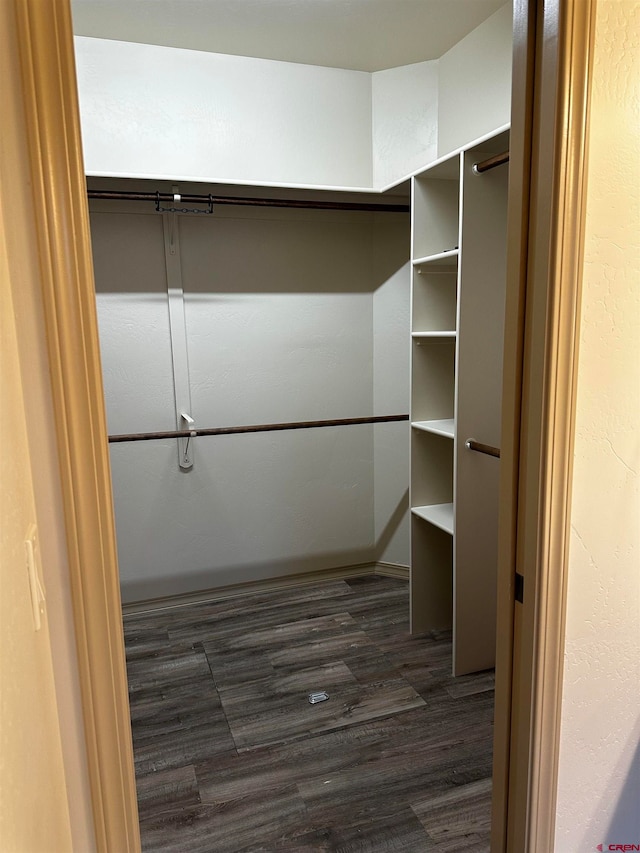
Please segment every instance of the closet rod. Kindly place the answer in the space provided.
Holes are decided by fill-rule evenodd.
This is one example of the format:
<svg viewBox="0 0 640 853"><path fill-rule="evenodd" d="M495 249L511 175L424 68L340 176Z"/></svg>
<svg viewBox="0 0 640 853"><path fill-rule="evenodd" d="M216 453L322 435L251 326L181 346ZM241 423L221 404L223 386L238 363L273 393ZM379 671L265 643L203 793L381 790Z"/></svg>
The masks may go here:
<svg viewBox="0 0 640 853"><path fill-rule="evenodd" d="M497 458L501 458L501 452L499 448L478 442L473 439L467 439L465 445L467 449Z"/></svg>
<svg viewBox="0 0 640 853"><path fill-rule="evenodd" d="M386 212L397 212L406 213L410 211L410 206L406 204L399 204L364 202L320 201L322 200L264 198L203 195L186 193L180 195L180 203L247 206L355 211ZM165 202L174 203L174 194L168 193L97 190L88 189L87 194L89 199L129 201Z"/></svg>
<svg viewBox="0 0 640 853"><path fill-rule="evenodd" d="M509 162L509 156L510 152L507 151L475 164L474 163L473 170L474 174L481 174L494 168Z"/></svg>
<svg viewBox="0 0 640 853"><path fill-rule="evenodd" d="M110 443L182 438L206 436L303 429L364 424L404 421L409 421L409 414L394 415L298 422L253 425L216 428L211 428L127 434L110 435L108 439Z"/></svg>

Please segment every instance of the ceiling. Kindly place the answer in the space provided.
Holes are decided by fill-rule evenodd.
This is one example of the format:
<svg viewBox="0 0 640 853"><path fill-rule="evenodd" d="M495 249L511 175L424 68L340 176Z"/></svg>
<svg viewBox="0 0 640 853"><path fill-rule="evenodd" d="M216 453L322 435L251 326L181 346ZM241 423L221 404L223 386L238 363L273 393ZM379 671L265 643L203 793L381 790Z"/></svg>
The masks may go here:
<svg viewBox="0 0 640 853"><path fill-rule="evenodd" d="M438 58L504 4L506 0L72 0L75 33L79 35L350 69L371 72Z"/></svg>

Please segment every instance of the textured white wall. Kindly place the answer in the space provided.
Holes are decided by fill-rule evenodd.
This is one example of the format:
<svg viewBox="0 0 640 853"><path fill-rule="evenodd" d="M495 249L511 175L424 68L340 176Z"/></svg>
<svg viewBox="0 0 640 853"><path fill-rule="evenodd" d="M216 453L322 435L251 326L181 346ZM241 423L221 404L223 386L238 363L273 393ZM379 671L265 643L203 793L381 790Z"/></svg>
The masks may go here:
<svg viewBox="0 0 640 853"><path fill-rule="evenodd" d="M508 123L510 116L512 45L512 3L506 4L439 59L438 156L443 156Z"/></svg>
<svg viewBox="0 0 640 853"><path fill-rule="evenodd" d="M76 57L86 173L97 174L226 182L328 185L371 187L371 81L368 73L76 36Z"/></svg>
<svg viewBox="0 0 640 853"><path fill-rule="evenodd" d="M380 188L393 184L437 158L438 90L438 61L429 61L372 73L372 126L373 186Z"/></svg>
<svg viewBox="0 0 640 853"><path fill-rule="evenodd" d="M88 174L178 180L382 189L424 167L438 157L510 121L511 15L509 3L438 60L369 73L76 36L76 55L85 163Z"/></svg>
<svg viewBox="0 0 640 853"><path fill-rule="evenodd" d="M638 43L640 4L637 0L598 0L589 144L587 209L572 511L556 839L556 853L578 853L596 849L597 844L640 844L640 596L640 304L638 292L640 277L640 165L637 148L640 126Z"/></svg>
<svg viewBox="0 0 640 853"><path fill-rule="evenodd" d="M162 221L162 216L91 212L93 253L103 362L103 377L109 430L112 434L175 429L174 395Z"/></svg>
<svg viewBox="0 0 640 853"><path fill-rule="evenodd" d="M226 207L212 217L180 217L180 233L193 414L199 427L369 415L374 410L374 327L390 347L380 404L386 413L407 411L402 392L408 372L398 349L406 343L403 308L407 291L408 217L326 212L244 211L233 213ZM372 561L376 526L384 530L406 488L406 450L401 439L374 454L374 429L368 425L330 429L195 439L195 467L189 472L179 471L175 441L111 445L111 454L123 598L129 600L195 590L242 581ZM166 287L160 217L155 214L92 213L94 257L109 429L113 433L173 428L174 416ZM374 519L374 469L385 474L376 483L380 501ZM373 320L377 293L386 292L384 310ZM382 428L397 433L396 424Z"/></svg>

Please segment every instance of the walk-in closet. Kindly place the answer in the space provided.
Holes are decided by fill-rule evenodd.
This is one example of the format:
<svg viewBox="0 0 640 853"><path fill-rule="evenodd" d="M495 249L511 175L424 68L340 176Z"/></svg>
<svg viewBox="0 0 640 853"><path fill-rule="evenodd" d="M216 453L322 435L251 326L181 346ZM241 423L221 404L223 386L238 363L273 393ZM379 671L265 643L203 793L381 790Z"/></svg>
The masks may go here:
<svg viewBox="0 0 640 853"><path fill-rule="evenodd" d="M256 188L250 193L267 204L226 204L247 190L216 185L211 195L225 200L214 205L162 201L158 208L191 212L157 212L155 201L91 200L92 234L113 473L116 511L123 597L128 602L332 570L370 571L376 561L407 564L397 540L406 516L408 477L407 431L409 364L406 330L409 312L409 198L324 194ZM260 430L177 439L156 437L162 431L255 427ZM295 429L300 423L368 418L402 415L405 421ZM374 488L375 470L384 485L377 532ZM114 184L103 180L91 182L90 195L101 193L94 187ZM127 434L150 433L149 440L126 440ZM186 198L200 187L180 185Z"/></svg>
<svg viewBox="0 0 640 853"><path fill-rule="evenodd" d="M434 14L452 17L438 44L407 39L406 50L340 67L327 39L325 54L249 52L183 40L189 27L152 25L136 4L75 2L76 58L88 194L143 850L357 850L488 850L495 631L498 490L511 70L511 7L496 0L470 0L463 20L443 3L428 3ZM406 4L380 0L367 10L390 28ZM366 3L334 12L348 30ZM210 15L225 24L233 4L211 1ZM204 4L183 4L182 15L202 15ZM176 16L179 3L158 2L158 9ZM246 7L237 24L247 28Z"/></svg>

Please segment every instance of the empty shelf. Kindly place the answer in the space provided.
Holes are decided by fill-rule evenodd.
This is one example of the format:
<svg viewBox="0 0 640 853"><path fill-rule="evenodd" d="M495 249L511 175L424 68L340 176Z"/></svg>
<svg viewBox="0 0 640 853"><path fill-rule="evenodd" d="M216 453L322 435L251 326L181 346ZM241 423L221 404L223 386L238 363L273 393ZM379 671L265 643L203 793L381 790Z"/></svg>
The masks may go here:
<svg viewBox="0 0 640 853"><path fill-rule="evenodd" d="M413 267L419 267L428 265L436 267L455 267L458 261L459 249L450 249L452 250L445 251L435 254L419 258L413 260Z"/></svg>
<svg viewBox="0 0 640 853"><path fill-rule="evenodd" d="M437 331L430 331L412 332L411 338L417 340L437 340L456 339L456 331L452 330L439 330Z"/></svg>
<svg viewBox="0 0 640 853"><path fill-rule="evenodd" d="M421 518L453 536L454 528L454 520L453 503L442 504L430 505L412 508L411 512Z"/></svg>
<svg viewBox="0 0 640 853"><path fill-rule="evenodd" d="M454 419L438 419L440 420L416 421L412 422L411 425L413 428L440 435L451 438L453 438L455 433L455 423Z"/></svg>

